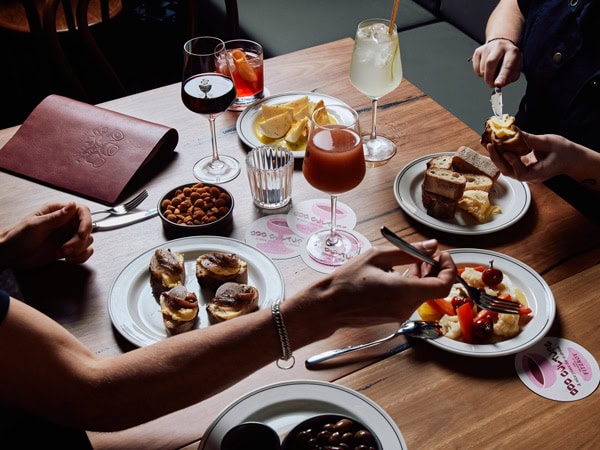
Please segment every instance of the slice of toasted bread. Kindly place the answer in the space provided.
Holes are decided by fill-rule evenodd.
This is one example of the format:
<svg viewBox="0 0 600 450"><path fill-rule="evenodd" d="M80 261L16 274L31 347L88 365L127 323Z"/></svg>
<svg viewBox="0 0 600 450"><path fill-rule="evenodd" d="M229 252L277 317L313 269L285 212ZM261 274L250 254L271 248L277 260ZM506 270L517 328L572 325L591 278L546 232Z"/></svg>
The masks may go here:
<svg viewBox="0 0 600 450"><path fill-rule="evenodd" d="M425 171L423 186L423 190L444 197L454 200L458 200L463 194L466 184L466 178L459 173L451 170L444 169L430 168Z"/></svg>
<svg viewBox="0 0 600 450"><path fill-rule="evenodd" d="M447 154L449 155L439 155L433 158L427 162L427 168L437 168L441 169L452 170L452 161L453 155Z"/></svg>
<svg viewBox="0 0 600 450"><path fill-rule="evenodd" d="M493 180L486 175L465 173L462 175L466 178L467 182L465 187L465 191L472 190L479 190L484 191L489 193L493 186Z"/></svg>
<svg viewBox="0 0 600 450"><path fill-rule="evenodd" d="M456 200L447 198L424 190L422 192L422 199L423 205L426 210L428 215L443 220L453 219L457 208L458 201Z"/></svg>
<svg viewBox="0 0 600 450"><path fill-rule="evenodd" d="M489 157L481 154L474 150L465 146L461 146L457 151L453 157L452 162L453 169L458 172L485 175L491 178L494 182L498 179L500 172L498 168L493 163Z"/></svg>

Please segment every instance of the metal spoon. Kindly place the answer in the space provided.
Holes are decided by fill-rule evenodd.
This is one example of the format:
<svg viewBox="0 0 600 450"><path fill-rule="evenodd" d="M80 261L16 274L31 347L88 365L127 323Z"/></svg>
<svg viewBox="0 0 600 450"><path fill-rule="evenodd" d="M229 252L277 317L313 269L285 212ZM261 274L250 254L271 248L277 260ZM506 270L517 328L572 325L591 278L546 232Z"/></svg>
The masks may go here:
<svg viewBox="0 0 600 450"><path fill-rule="evenodd" d="M367 343L356 345L343 347L336 349L327 351L308 358L305 362L306 367L352 352L371 347L391 340L400 335L406 335L412 337L423 339L434 339L441 336L441 327L437 321L425 321L417 320L415 321L407 321L403 323L401 327L392 334L386 337Z"/></svg>

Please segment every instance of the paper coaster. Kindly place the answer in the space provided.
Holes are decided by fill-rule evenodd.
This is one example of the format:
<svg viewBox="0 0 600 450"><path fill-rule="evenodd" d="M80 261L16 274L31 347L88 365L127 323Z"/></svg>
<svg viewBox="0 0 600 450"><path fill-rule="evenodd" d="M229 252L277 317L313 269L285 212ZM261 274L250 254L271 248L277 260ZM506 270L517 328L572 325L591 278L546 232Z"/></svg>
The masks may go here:
<svg viewBox="0 0 600 450"><path fill-rule="evenodd" d="M285 259L294 257L300 255L300 249L304 247L304 239L296 234L289 227L286 214L277 214L265 216L252 223L247 229L245 235L245 241L274 259Z"/></svg>
<svg viewBox="0 0 600 450"><path fill-rule="evenodd" d="M288 223L292 231L301 236L306 237L319 230L330 227L331 219L331 204L329 199L315 199L305 201L293 206L288 213ZM356 216L354 212L350 207L343 203L338 201L337 204L336 222L338 229L347 230L352 230L356 224Z"/></svg>
<svg viewBox="0 0 600 450"><path fill-rule="evenodd" d="M542 341L530 348L517 354L515 358L515 367L522 382L531 390L537 394L546 398L559 401L574 401L587 397L596 390L600 381L600 371L597 361L585 348L567 339L552 337L545 337Z"/></svg>
<svg viewBox="0 0 600 450"><path fill-rule="evenodd" d="M305 245L302 245L300 251L300 255L305 264L309 267L319 272L326 273L330 273L334 271L338 266L331 266L322 264L314 260L308 253ZM359 240L361 247L361 253L370 248L371 244L366 237L359 233L353 230L345 230L353 235Z"/></svg>

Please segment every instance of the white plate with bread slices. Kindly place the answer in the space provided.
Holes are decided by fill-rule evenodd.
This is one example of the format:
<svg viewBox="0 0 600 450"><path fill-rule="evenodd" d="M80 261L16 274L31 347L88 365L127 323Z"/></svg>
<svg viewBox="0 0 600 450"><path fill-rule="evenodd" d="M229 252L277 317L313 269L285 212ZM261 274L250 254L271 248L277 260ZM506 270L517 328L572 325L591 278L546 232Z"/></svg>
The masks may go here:
<svg viewBox="0 0 600 450"><path fill-rule="evenodd" d="M308 121L314 109L319 106L338 105L349 106L339 99L324 94L309 92L292 92L283 94L271 95L245 109L238 118L236 125L238 135L244 144L252 148L263 145L277 145L285 147L292 151L295 158L303 158L305 153Z"/></svg>
<svg viewBox="0 0 600 450"><path fill-rule="evenodd" d="M269 308L275 301L284 299L284 281L281 272L271 259L261 251L243 242L230 238L214 236L194 236L169 241L148 250L135 258L119 273L110 290L108 302L109 315L114 326L124 338L135 345L143 347L167 338L170 334L166 329L161 312L161 307L153 294L150 279L149 264L157 249L167 249L182 254L185 273L185 280L184 284L188 291L196 294L199 306L199 312L193 328L205 328L215 322L208 318L206 307L212 297L211 292L200 288L196 275L196 260L202 255L212 252L232 253L247 263L247 284L256 288L259 294L258 303L260 309Z"/></svg>
<svg viewBox="0 0 600 450"><path fill-rule="evenodd" d="M230 429L244 422L261 422L273 428L282 439L297 425L306 419L323 414L338 414L352 417L369 428L377 437L383 449L407 449L406 443L394 420L377 404L362 394L346 387L329 382L309 380L292 380L272 384L259 388L239 398L224 409L207 429L199 446L199 450L219 449L224 436Z"/></svg>
<svg viewBox="0 0 600 450"><path fill-rule="evenodd" d="M527 184L502 175L498 172L488 174L494 170L482 166L482 173L459 173L460 177L457 182L456 174L450 174L456 170L442 165L451 164L453 159L459 152L466 152L469 157L474 156L475 151L462 146L457 152L448 152L426 155L407 164L395 178L393 189L397 202L404 212L417 221L437 230L460 235L478 235L491 233L507 228L522 218L529 208L531 201L531 193ZM490 158L477 154L477 158ZM470 207L472 212L466 212Z"/></svg>
<svg viewBox="0 0 600 450"><path fill-rule="evenodd" d="M554 321L556 313L556 304L552 291L541 275L524 263L509 256L494 251L470 248L448 250L458 267L474 267L478 266L489 267L490 260L493 260L493 266L501 270L505 277L510 280L512 288L521 292L527 304L532 310L530 321L523 326L519 334L511 338L494 343L486 344L470 344L443 336L437 339L426 341L432 345L450 352L467 356L480 357L497 357L515 354L532 346L544 338L550 329ZM411 315L412 320L420 319L420 315L416 311Z"/></svg>

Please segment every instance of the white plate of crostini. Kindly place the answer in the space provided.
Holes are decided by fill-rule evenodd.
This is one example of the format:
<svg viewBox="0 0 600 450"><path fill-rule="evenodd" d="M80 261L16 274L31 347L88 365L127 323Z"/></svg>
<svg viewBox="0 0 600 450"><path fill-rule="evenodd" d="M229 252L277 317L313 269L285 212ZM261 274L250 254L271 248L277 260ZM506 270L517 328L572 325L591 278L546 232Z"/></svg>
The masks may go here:
<svg viewBox="0 0 600 450"><path fill-rule="evenodd" d="M478 266L489 267L490 261L493 260L493 267L502 271L504 275L510 279L512 286L522 292L531 310L531 320L523 326L521 331L517 336L499 342L487 344L469 344L443 336L434 340L427 340L430 344L453 353L469 356L480 357L496 357L514 354L524 350L536 344L546 335L553 323L556 313L556 306L554 297L550 288L541 276L529 266L509 256L493 251L469 248L463 249L454 249L448 250L457 266L458 267L474 267ZM411 316L412 321L421 319L416 310Z"/></svg>
<svg viewBox="0 0 600 450"><path fill-rule="evenodd" d="M261 134L258 128L258 124L262 116L262 104L277 105L287 103L305 96L308 97L308 101L314 105L320 100L323 100L325 106L332 105L341 105L348 106L346 103L334 97L323 94L310 92L293 92L289 93L272 95L261 100L253 104L242 112L238 118L236 125L238 135L244 144L252 148L263 145L277 145L285 147L289 149L293 152L295 158L304 158L306 142L304 141L299 146L294 146L286 142L284 138L276 139L271 139Z"/></svg>
<svg viewBox="0 0 600 450"><path fill-rule="evenodd" d="M329 382L309 380L292 380L272 384L259 388L237 399L222 411L204 433L199 450L219 449L226 433L235 426L245 422L261 422L273 428L282 440L296 425L309 418L323 414L338 414L352 417L369 428L377 437L383 449L407 449L406 443L394 420L378 405L362 394L349 388Z"/></svg>
<svg viewBox="0 0 600 450"><path fill-rule="evenodd" d="M269 308L275 301L284 299L284 281L281 272L270 258L259 250L243 242L229 238L213 236L194 236L168 241L146 251L134 259L119 273L110 290L108 302L109 315L114 326L125 339L141 348L169 337L163 322L160 307L153 295L150 284L149 263L156 250L162 248L184 254L186 280L185 284L189 291L193 292L198 296L199 312L195 327L204 328L212 325L206 313L207 294L201 292L195 275L195 259L202 254L213 251L236 254L248 263L248 284L256 287L259 292L259 309Z"/></svg>
<svg viewBox="0 0 600 450"><path fill-rule="evenodd" d="M531 195L529 187L526 183L501 175L494 184L489 196L491 204L501 207L501 213L492 216L486 223L479 223L466 212L459 209L458 207L454 219L446 221L435 218L429 215L422 203L422 186L424 179L424 174L429 160L440 155L452 155L454 152L444 152L421 157L409 163L396 176L393 187L396 200L404 212L414 219L421 223L437 230L460 235L479 235L491 233L507 228L521 219L527 211L531 203Z"/></svg>

